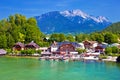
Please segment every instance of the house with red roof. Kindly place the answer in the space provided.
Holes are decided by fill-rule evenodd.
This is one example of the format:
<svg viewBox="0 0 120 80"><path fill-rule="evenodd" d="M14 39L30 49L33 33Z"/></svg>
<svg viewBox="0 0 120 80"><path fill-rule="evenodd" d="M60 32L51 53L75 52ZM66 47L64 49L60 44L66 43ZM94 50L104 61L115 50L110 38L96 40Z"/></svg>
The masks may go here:
<svg viewBox="0 0 120 80"><path fill-rule="evenodd" d="M50 47L50 52L52 52L54 54L69 54L76 53L76 48L81 48L81 45L75 42L70 42L64 41L66 42L54 42Z"/></svg>

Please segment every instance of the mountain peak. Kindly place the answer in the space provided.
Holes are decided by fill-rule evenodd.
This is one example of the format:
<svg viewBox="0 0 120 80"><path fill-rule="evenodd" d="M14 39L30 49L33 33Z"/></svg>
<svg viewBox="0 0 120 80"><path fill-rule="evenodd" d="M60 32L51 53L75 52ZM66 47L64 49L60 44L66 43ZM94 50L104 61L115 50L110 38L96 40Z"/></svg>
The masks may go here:
<svg viewBox="0 0 120 80"><path fill-rule="evenodd" d="M89 15L78 9L70 11L68 11L68 10L60 12L60 14L61 14L67 17L68 16L69 17L70 16L74 17L75 16L81 16L83 18L87 18Z"/></svg>
<svg viewBox="0 0 120 80"><path fill-rule="evenodd" d="M95 17L96 16L91 16L82 11L78 9L74 10L68 11L70 10L61 11L60 14L66 17L73 17L78 16L83 18L84 19L91 19L95 21L96 22L100 23L105 22L109 22L109 20L105 17L101 16Z"/></svg>
<svg viewBox="0 0 120 80"><path fill-rule="evenodd" d="M108 22L110 21L105 17L103 16L98 16L97 19L101 22L105 21Z"/></svg>
<svg viewBox="0 0 120 80"><path fill-rule="evenodd" d="M37 16L35 17L39 26L40 26L41 31L43 31L45 33L55 33L53 32L62 33L60 32L65 33L80 33L80 32L84 33L88 33L96 31L99 31L105 28L111 24L106 17L100 16L97 17L89 15L78 9L77 10L73 10L69 11L70 10L62 11L54 11L43 14L41 16Z"/></svg>

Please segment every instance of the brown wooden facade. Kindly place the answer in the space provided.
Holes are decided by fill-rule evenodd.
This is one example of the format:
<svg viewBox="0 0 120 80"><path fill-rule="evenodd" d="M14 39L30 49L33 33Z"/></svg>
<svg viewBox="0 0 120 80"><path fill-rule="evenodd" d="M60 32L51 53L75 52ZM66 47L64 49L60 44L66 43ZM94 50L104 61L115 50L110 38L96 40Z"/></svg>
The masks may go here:
<svg viewBox="0 0 120 80"><path fill-rule="evenodd" d="M62 44L59 48L60 55L61 54L69 54L70 52L74 52L75 51L75 47L71 44Z"/></svg>
<svg viewBox="0 0 120 80"><path fill-rule="evenodd" d="M13 47L13 50L19 50L17 51L24 50L24 44L20 42L16 43Z"/></svg>
<svg viewBox="0 0 120 80"><path fill-rule="evenodd" d="M23 43L19 42L17 43L13 46L13 50L18 50L18 51L26 49L33 49L38 50L40 48L36 43L32 42L31 42L28 44L24 45Z"/></svg>
<svg viewBox="0 0 120 80"><path fill-rule="evenodd" d="M95 47L95 52L98 52L103 53L104 52L104 48L102 46L99 46Z"/></svg>
<svg viewBox="0 0 120 80"><path fill-rule="evenodd" d="M92 49L93 48L93 44L97 42L95 41L84 41L83 43L85 48L88 49Z"/></svg>
<svg viewBox="0 0 120 80"><path fill-rule="evenodd" d="M36 50L40 48L36 43L32 42L30 43L25 45L25 49L36 49Z"/></svg>

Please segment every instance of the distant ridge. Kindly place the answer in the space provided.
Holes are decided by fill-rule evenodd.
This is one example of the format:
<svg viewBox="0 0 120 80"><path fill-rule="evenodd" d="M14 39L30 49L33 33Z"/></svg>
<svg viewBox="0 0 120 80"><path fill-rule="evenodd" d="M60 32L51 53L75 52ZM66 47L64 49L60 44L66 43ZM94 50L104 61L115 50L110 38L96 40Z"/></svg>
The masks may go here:
<svg viewBox="0 0 120 80"><path fill-rule="evenodd" d="M47 34L54 33L90 33L96 31L100 31L104 29L112 23L105 17L101 16L96 17L92 16L91 16L86 13L82 12L83 11L76 9L78 10L67 11L69 10L63 11L54 11L43 14L39 16L35 16L36 19L39 27L40 27L41 31Z"/></svg>
<svg viewBox="0 0 120 80"><path fill-rule="evenodd" d="M120 33L120 22L116 22L118 23L114 23L112 24L108 27L103 30L104 31L116 33Z"/></svg>

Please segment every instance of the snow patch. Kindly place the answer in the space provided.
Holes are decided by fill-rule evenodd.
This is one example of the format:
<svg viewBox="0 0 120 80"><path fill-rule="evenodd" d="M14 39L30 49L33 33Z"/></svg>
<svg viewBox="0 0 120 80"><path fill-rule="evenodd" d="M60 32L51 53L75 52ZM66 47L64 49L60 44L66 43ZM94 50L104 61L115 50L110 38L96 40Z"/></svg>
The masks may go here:
<svg viewBox="0 0 120 80"><path fill-rule="evenodd" d="M81 16L82 18L86 18L90 15L88 15L80 10L76 10L68 11L67 10L59 13L67 17L68 16L69 17L70 16L74 16L72 17L77 16Z"/></svg>
<svg viewBox="0 0 120 80"><path fill-rule="evenodd" d="M79 16L85 19L86 20L87 19L91 19L98 23L101 23L105 21L105 22L109 22L109 21L106 17L100 16L97 17L91 16L78 9L77 10L67 11L69 10L63 11L61 11L60 14L66 17L72 17ZM78 23L80 23L79 21Z"/></svg>

